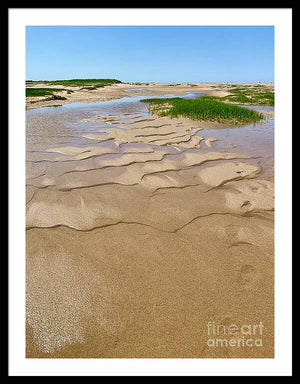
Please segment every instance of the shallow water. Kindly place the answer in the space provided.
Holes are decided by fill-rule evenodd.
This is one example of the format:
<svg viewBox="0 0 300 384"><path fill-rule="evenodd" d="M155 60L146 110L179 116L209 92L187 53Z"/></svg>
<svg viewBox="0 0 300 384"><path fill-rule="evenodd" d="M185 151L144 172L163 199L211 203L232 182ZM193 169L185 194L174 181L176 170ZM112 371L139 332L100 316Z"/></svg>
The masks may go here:
<svg viewBox="0 0 300 384"><path fill-rule="evenodd" d="M263 123L244 125L246 126L215 129L205 129L197 133L196 135L214 137L218 139L217 141L213 142L213 148L217 151L224 152L232 152L232 151L249 155L255 157L253 162L259 165L262 169L262 175L268 179L272 179L274 171L274 119L267 117ZM270 111L274 111L274 107L250 106L246 108ZM202 151L209 151L209 148L202 146Z"/></svg>
<svg viewBox="0 0 300 384"><path fill-rule="evenodd" d="M220 129L202 129L198 134L204 138L199 148L187 149L184 145L200 127L200 123L184 119L170 122L169 118L149 118L146 104L139 102L140 96L95 103L73 103L54 108L40 108L27 111L27 119L26 258L26 337L27 357L111 358L238 357L273 357L273 214L274 204L273 183L256 177L259 169L248 163L253 162L262 166L264 176L272 178L274 121L268 118L264 124ZM264 337L264 348L226 350L206 349L207 321L219 320L237 324L254 324L262 319L268 332ZM124 133L122 123L130 124L131 117L135 117L135 126ZM211 137L218 139L209 148L204 141ZM204 94L190 93L184 97L197 97ZM95 133L94 141L82 136ZM256 158L248 159L240 154L248 154ZM193 136L194 142L201 138Z"/></svg>
<svg viewBox="0 0 300 384"><path fill-rule="evenodd" d="M151 91L141 88L134 88L136 89L130 89L124 91L126 92L149 92Z"/></svg>
<svg viewBox="0 0 300 384"><path fill-rule="evenodd" d="M112 126L106 123L88 122L82 122L83 119L92 119L99 115L114 114L138 114L144 116L150 116L145 104L138 101L146 97L139 96L137 97L129 97L101 102L83 103L85 102L76 102L56 107L43 107L26 111L26 138L27 150L42 150L59 144L80 145L89 145L92 141L82 137L83 134L97 133L101 127L109 128ZM205 95L194 91L194 93L188 93L184 98L193 98ZM168 94L163 97L174 97L174 94Z"/></svg>
<svg viewBox="0 0 300 384"><path fill-rule="evenodd" d="M41 151L60 145L71 145L82 146L95 145L95 141L82 137L86 134L99 134L100 128L113 128L114 126L105 122L81 121L85 119L92 119L99 115L116 114L134 114L142 117L150 115L146 104L139 102L146 96L136 96L102 102L85 103L77 102L56 107L43 107L26 111L26 137L27 151ZM274 146L274 120L266 116L265 122L261 124L250 124L245 126L216 129L203 129L196 134L206 138L213 137L217 139L210 148L203 143L200 148L192 150L205 152L213 150L221 152L236 152L246 154L255 157L254 162L262 167L262 174L268 178L273 178ZM247 106L247 108L270 111L274 111L274 107L254 106ZM191 92L186 94L184 98L193 98L204 96L204 93ZM112 146L112 142L101 142L102 146ZM174 97L174 94L168 94L163 97ZM105 132L102 139L105 139Z"/></svg>

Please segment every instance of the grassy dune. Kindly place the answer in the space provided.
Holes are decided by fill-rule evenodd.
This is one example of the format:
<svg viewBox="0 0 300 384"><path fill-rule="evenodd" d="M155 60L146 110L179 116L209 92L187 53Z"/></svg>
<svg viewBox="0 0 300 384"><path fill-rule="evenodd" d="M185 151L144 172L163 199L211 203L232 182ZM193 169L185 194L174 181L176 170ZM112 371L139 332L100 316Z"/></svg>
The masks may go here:
<svg viewBox="0 0 300 384"><path fill-rule="evenodd" d="M150 110L160 116L181 117L179 116L186 117L196 120L206 120L224 123L229 122L235 124L256 122L264 118L261 114L253 110L222 102L218 100L219 98L206 96L195 99L185 99L177 97L175 98L160 98L144 99L140 102L149 103L150 105Z"/></svg>
<svg viewBox="0 0 300 384"><path fill-rule="evenodd" d="M230 92L230 95L220 98L222 100L237 103L249 105L257 105L270 106L274 106L274 92L264 85L258 84L250 86L248 85L242 86L232 85L230 90L227 92Z"/></svg>
<svg viewBox="0 0 300 384"><path fill-rule="evenodd" d="M102 87L109 85L121 83L121 81L116 79L72 79L68 80L38 81L26 80L26 97L45 96L52 96L52 98L59 98L59 96L53 94L53 92L66 91L68 95L75 91L60 88L31 88L32 85L41 84L50 85L59 85L71 87L81 87L80 90L95 90Z"/></svg>
<svg viewBox="0 0 300 384"><path fill-rule="evenodd" d="M53 92L58 92L62 91L73 92L71 91L67 91L66 89L60 88L62 89L54 88L26 88L26 97L30 97L47 96L53 96Z"/></svg>
<svg viewBox="0 0 300 384"><path fill-rule="evenodd" d="M71 79L69 80L63 80L43 81L44 80L36 81L28 81L28 84L34 84L41 83L49 85L58 85L69 86L84 87L91 86L95 88L103 87L107 85L116 84L121 83L121 81L116 79Z"/></svg>
<svg viewBox="0 0 300 384"><path fill-rule="evenodd" d="M269 91L258 92L253 94L246 90L241 91L235 92L231 95L226 96L224 99L230 101L244 104L257 105L274 106L274 93Z"/></svg>

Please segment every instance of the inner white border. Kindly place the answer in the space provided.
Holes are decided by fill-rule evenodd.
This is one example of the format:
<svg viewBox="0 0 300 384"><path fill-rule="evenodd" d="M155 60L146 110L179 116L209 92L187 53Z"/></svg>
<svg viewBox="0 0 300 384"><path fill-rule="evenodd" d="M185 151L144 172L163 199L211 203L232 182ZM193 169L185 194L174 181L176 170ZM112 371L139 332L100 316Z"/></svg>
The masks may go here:
<svg viewBox="0 0 300 384"><path fill-rule="evenodd" d="M144 375L148 376L157 375L212 375L216 376L231 375L291 375L291 254L291 229L292 133L292 9L128 9L124 9L9 9L9 16L9 326L9 375L71 375L93 376L98 375ZM24 95L25 73L25 25L223 25L275 25L275 77L276 99L275 142L275 188L276 192L275 229L275 297L276 301L275 318L275 359L25 359L25 101Z"/></svg>

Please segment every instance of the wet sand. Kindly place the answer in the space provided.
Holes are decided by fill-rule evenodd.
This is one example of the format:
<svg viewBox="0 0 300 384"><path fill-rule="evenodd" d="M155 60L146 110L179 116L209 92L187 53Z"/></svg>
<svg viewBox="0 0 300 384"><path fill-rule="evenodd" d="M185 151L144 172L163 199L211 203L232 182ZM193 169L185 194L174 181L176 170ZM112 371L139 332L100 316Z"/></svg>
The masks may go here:
<svg viewBox="0 0 300 384"><path fill-rule="evenodd" d="M273 277L274 248L273 118L272 111L265 108L266 121L261 124L231 128L217 124L149 115L144 104L137 101L142 92L124 92L127 98L100 103L75 103L56 108L39 108L27 112L27 216L27 282L26 357L61 358L119 358L177 358L225 358L274 357L273 334ZM263 324L262 347L212 347L207 345L209 322L225 326ZM188 92L184 87L172 87L169 93L178 94ZM161 85L161 95L166 94L165 86ZM155 90L147 89L147 96Z"/></svg>
<svg viewBox="0 0 300 384"><path fill-rule="evenodd" d="M55 85L50 85L41 83L31 86L31 88L63 88L66 90L56 92L57 95L67 98L64 100L45 100L49 97L26 97L26 109L33 109L48 106L59 106L75 102L84 102L86 103L104 101L118 99L129 96L142 96L146 97L151 96L161 96L167 94L173 94L178 96L182 96L189 92L204 92L208 95L213 96L218 96L222 97L228 95L228 84L196 83L192 86L188 83L184 83L177 85L172 84L156 83L143 84L139 86L128 83L121 83L103 87L92 91L83 89L82 87ZM266 83L264 85L272 87L271 84ZM250 84L242 84L246 86ZM69 90L71 93L67 94Z"/></svg>

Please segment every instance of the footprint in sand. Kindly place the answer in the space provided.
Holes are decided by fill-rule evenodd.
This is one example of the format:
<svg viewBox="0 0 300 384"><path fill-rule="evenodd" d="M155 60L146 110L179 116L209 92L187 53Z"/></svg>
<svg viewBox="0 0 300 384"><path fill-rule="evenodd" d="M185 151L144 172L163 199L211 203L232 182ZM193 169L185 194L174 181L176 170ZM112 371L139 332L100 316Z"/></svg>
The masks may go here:
<svg viewBox="0 0 300 384"><path fill-rule="evenodd" d="M237 277L237 284L244 288L248 288L252 286L257 280L257 271L255 267L254 267L250 264L243 264L239 270Z"/></svg>
<svg viewBox="0 0 300 384"><path fill-rule="evenodd" d="M246 211L250 210L252 206L251 202L249 200L245 200L241 205L241 208Z"/></svg>

